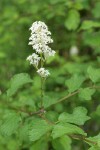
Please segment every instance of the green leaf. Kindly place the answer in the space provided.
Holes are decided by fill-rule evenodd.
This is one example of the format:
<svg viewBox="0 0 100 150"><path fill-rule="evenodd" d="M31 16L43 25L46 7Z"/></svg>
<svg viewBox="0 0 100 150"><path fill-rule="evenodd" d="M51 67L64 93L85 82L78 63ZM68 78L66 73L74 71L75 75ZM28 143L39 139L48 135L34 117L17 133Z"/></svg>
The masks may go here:
<svg viewBox="0 0 100 150"><path fill-rule="evenodd" d="M30 124L28 122L24 122L24 123L19 129L19 137L21 141L25 141L25 142L29 140L29 137L28 132L29 134Z"/></svg>
<svg viewBox="0 0 100 150"><path fill-rule="evenodd" d="M67 86L70 93L75 91L75 90L79 89L79 88L83 82L84 81L84 77L80 75L74 74L76 75L74 75L69 79L65 82L66 87Z"/></svg>
<svg viewBox="0 0 100 150"><path fill-rule="evenodd" d="M52 132L52 136L54 139L62 136L66 134L81 134L86 136L86 133L80 128L75 125L74 125L67 123L59 123L55 125Z"/></svg>
<svg viewBox="0 0 100 150"><path fill-rule="evenodd" d="M52 145L54 149L55 150L66 150L67 147L67 150L71 150L71 140L68 136L64 135L66 136L63 136L59 138L55 139L52 141Z"/></svg>
<svg viewBox="0 0 100 150"><path fill-rule="evenodd" d="M96 69L90 66L87 71L90 78L94 83L99 81L100 83L100 69Z"/></svg>
<svg viewBox="0 0 100 150"><path fill-rule="evenodd" d="M66 20L65 21L65 27L69 30L73 30L77 29L78 26L80 22L80 15L78 11L74 9L73 9L68 12L68 16Z"/></svg>
<svg viewBox="0 0 100 150"><path fill-rule="evenodd" d="M92 12L96 19L97 17L99 20L100 17L100 13L98 13L100 10L100 1L97 2L93 4L95 4L94 10L93 8Z"/></svg>
<svg viewBox="0 0 100 150"><path fill-rule="evenodd" d="M79 96L81 98L84 100L91 100L92 95L95 93L95 89L85 88L84 89L80 89Z"/></svg>
<svg viewBox="0 0 100 150"><path fill-rule="evenodd" d="M20 116L14 113L10 113L12 114L7 114L4 119L4 121L1 126L0 129L1 133L4 135L10 136L11 135L16 132L17 129L21 120Z"/></svg>
<svg viewBox="0 0 100 150"><path fill-rule="evenodd" d="M35 142L34 142L32 146L31 145L29 150L47 150L48 148L48 144L46 139L41 139L39 140Z"/></svg>
<svg viewBox="0 0 100 150"><path fill-rule="evenodd" d="M85 22L84 20L80 28L81 30L85 30L90 29L94 27L100 27L100 23L99 22L89 21L91 20L86 20Z"/></svg>
<svg viewBox="0 0 100 150"><path fill-rule="evenodd" d="M0 52L0 59L7 57L5 56L7 55L3 52Z"/></svg>
<svg viewBox="0 0 100 150"><path fill-rule="evenodd" d="M96 52L96 50L97 48L99 53L100 53L100 48L99 50L100 46L100 32L99 31L95 32L91 32L87 31L89 32L84 32L83 35L84 44L92 47ZM95 48L95 49L94 49L94 48Z"/></svg>
<svg viewBox="0 0 100 150"><path fill-rule="evenodd" d="M45 115L47 119L48 118L51 122L56 122L58 118L58 113L55 111L48 111L48 113L47 111Z"/></svg>
<svg viewBox="0 0 100 150"><path fill-rule="evenodd" d="M100 116L100 105L98 105L96 109L95 114L98 116Z"/></svg>
<svg viewBox="0 0 100 150"><path fill-rule="evenodd" d="M29 75L26 73L21 73L16 75L11 79L11 83L10 87L7 92L7 96L11 96L15 94L19 88L21 88L24 84L28 83L33 82Z"/></svg>
<svg viewBox="0 0 100 150"><path fill-rule="evenodd" d="M55 97L45 96L44 96L43 100L43 104L44 108L47 108L53 104L54 104L58 101L57 100Z"/></svg>
<svg viewBox="0 0 100 150"><path fill-rule="evenodd" d="M84 125L85 122L91 118L88 116L87 115L87 109L83 107L76 107L73 112L72 114L67 113L65 112L60 115L58 119L60 122L67 122L65 123L69 122L67 123L73 123L79 125Z"/></svg>
<svg viewBox="0 0 100 150"><path fill-rule="evenodd" d="M92 146L92 147L87 150L100 150L100 147L96 146Z"/></svg>
<svg viewBox="0 0 100 150"><path fill-rule="evenodd" d="M96 136L87 138L85 139L90 140L94 142L93 144L91 141L91 143L89 142L87 143L91 146L93 146L92 148L94 148L94 147L94 143L97 143L96 144L97 147L95 147L100 149L100 133ZM95 149L93 149L93 150L94 150ZM97 150L98 150L98 149L97 148Z"/></svg>
<svg viewBox="0 0 100 150"><path fill-rule="evenodd" d="M44 120L40 119L34 119L32 123L31 128L29 132L29 136L31 141L35 141L39 139L49 131L51 130L52 126L52 125L48 123Z"/></svg>

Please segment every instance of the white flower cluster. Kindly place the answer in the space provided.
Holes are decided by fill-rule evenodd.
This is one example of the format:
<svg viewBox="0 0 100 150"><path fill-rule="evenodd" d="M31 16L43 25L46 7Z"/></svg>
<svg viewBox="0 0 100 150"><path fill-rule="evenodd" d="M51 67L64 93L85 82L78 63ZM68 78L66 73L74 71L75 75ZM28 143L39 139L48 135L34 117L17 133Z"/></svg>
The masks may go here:
<svg viewBox="0 0 100 150"><path fill-rule="evenodd" d="M40 59L40 58L37 54L33 53L33 54L27 57L27 60L31 63L29 64L34 64L32 65L36 66L37 69Z"/></svg>
<svg viewBox="0 0 100 150"><path fill-rule="evenodd" d="M46 70L44 69L46 68L41 68L37 70L37 73L42 77L46 77L51 74L48 72L50 71Z"/></svg>
<svg viewBox="0 0 100 150"><path fill-rule="evenodd" d="M46 77L50 74L48 70L45 70L45 67L44 69L42 65L39 69L39 62L44 60L45 61L48 57L53 56L55 55L55 51L51 49L48 45L48 44L53 42L53 40L51 38L51 33L48 29L48 28L45 23L40 21L35 21L37 22L34 22L30 28L31 32L31 37L28 39L30 40L29 45L33 45L32 46L36 53L34 53L27 58L28 61L38 69L37 72L41 77Z"/></svg>

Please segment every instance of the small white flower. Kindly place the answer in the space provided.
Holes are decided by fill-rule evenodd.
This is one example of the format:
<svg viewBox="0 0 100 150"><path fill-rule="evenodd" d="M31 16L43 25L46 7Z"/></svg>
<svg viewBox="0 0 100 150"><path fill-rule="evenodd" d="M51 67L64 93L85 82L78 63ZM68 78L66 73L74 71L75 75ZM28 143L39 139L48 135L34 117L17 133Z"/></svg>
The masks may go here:
<svg viewBox="0 0 100 150"><path fill-rule="evenodd" d="M77 46L72 46L70 49L70 55L73 56L78 55L79 51Z"/></svg>
<svg viewBox="0 0 100 150"><path fill-rule="evenodd" d="M47 70L44 69L46 68L41 68L37 70L37 72L40 76L44 78L50 75L49 71Z"/></svg>
<svg viewBox="0 0 100 150"><path fill-rule="evenodd" d="M35 67L39 67L38 66L40 59L40 58L37 54L33 53L33 54L27 57L27 59L30 63L31 64L35 66Z"/></svg>

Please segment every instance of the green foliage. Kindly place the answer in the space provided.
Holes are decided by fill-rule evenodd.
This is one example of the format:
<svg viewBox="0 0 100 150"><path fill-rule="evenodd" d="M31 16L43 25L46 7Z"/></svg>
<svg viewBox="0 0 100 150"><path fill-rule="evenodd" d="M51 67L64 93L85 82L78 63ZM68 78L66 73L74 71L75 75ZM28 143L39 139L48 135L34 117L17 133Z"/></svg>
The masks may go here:
<svg viewBox="0 0 100 150"><path fill-rule="evenodd" d="M69 137L65 135L66 136L63 136L52 141L52 143L54 150L66 150L66 146L67 148L67 150L71 150L71 139Z"/></svg>
<svg viewBox="0 0 100 150"><path fill-rule="evenodd" d="M47 108L53 104L54 104L58 101L57 100L56 98L51 96L52 97L48 96L44 96L43 104L45 108Z"/></svg>
<svg viewBox="0 0 100 150"><path fill-rule="evenodd" d="M100 116L100 106L99 104L95 112L96 114L96 115Z"/></svg>
<svg viewBox="0 0 100 150"><path fill-rule="evenodd" d="M78 26L80 22L80 15L78 11L74 9L73 9L68 12L68 16L66 20L65 21L65 27L69 30L73 30L77 29Z"/></svg>
<svg viewBox="0 0 100 150"><path fill-rule="evenodd" d="M30 150L41 150L48 149L48 144L46 140L44 139L43 139L36 141L30 148Z"/></svg>
<svg viewBox="0 0 100 150"><path fill-rule="evenodd" d="M7 96L11 96L15 94L18 89L27 83L33 82L32 81L32 80L28 74L26 73L22 73L15 75L11 80L11 82L10 89L8 89L7 94Z"/></svg>
<svg viewBox="0 0 100 150"><path fill-rule="evenodd" d="M100 148L100 134L99 134L96 136L87 138L87 140L92 140L94 143L89 144L91 145L91 148L88 150L99 150ZM95 143L96 143L96 144L95 145Z"/></svg>
<svg viewBox="0 0 100 150"><path fill-rule="evenodd" d="M31 141L35 141L39 139L49 131L51 130L52 126L48 124L45 120L35 119L34 119L31 126L31 130L29 132L29 136Z"/></svg>
<svg viewBox="0 0 100 150"><path fill-rule="evenodd" d="M83 100L91 100L92 95L95 93L95 89L85 88L84 89L80 89L79 97Z"/></svg>
<svg viewBox="0 0 100 150"><path fill-rule="evenodd" d="M75 91L75 90L79 89L79 88L84 81L84 77L77 74L74 75L69 79L65 82L66 86L67 86L70 93Z"/></svg>
<svg viewBox="0 0 100 150"><path fill-rule="evenodd" d="M95 54L99 54L100 50L99 46L100 48L100 32L87 31L89 32L84 32L83 37L84 39L84 43L89 46L93 48L94 48L94 52Z"/></svg>
<svg viewBox="0 0 100 150"><path fill-rule="evenodd" d="M100 2L98 0L95 4L95 6L93 10L92 11L93 14L95 18L100 18L100 14L98 13L100 9Z"/></svg>
<svg viewBox="0 0 100 150"><path fill-rule="evenodd" d="M83 107L76 107L73 112L73 114L65 113L65 112L60 115L59 117L59 121L69 123L73 123L79 125L84 125L85 122L91 118L87 116L87 110Z"/></svg>
<svg viewBox="0 0 100 150"><path fill-rule="evenodd" d="M100 92L100 40L100 4L99 0L32 0L34 1L24 0L17 1L11 0L0 0L0 23L1 21L0 32L1 37L0 40L0 150L39 150L69 150L73 149L92 150L100 150L100 134L95 138L95 134L100 132L100 106L99 102ZM44 93L43 104L44 108L40 108L41 95L40 88L40 80L32 66L27 63L26 58L29 54L33 53L33 49L28 44L30 34L29 29L32 23L37 20L40 20L46 23L52 34L52 38L54 39L54 44L51 45L52 49L56 50L56 56L48 60L47 61L47 67L50 71L51 76L46 80L44 88L45 92ZM73 54L76 47L77 54ZM11 80L10 86L9 84L10 78ZM32 86L28 84L32 82ZM7 96L5 92L7 88ZM27 73L20 73L22 72L29 72ZM94 137L89 137L91 135Z"/></svg>
<svg viewBox="0 0 100 150"><path fill-rule="evenodd" d="M95 82L99 82L100 80L100 69L96 69L92 67L89 67L87 71L91 80L95 83Z"/></svg>
<svg viewBox="0 0 100 150"><path fill-rule="evenodd" d="M99 150L100 148L96 146L92 146L92 147L87 150Z"/></svg>
<svg viewBox="0 0 100 150"><path fill-rule="evenodd" d="M6 115L2 124L1 123L0 132L4 135L5 135L9 136L16 132L16 130L18 127L21 120L20 116L14 113L10 113L12 114L6 114Z"/></svg>
<svg viewBox="0 0 100 150"><path fill-rule="evenodd" d="M67 135L72 134L77 134L86 135L86 133L80 128L75 125L74 125L67 123L61 123L63 122L56 124L53 129L52 133L52 137L55 139L64 135L69 134Z"/></svg>
<svg viewBox="0 0 100 150"><path fill-rule="evenodd" d="M100 27L100 23L98 22L90 21L86 20L88 21L84 21L81 26L80 29L81 29L85 30L90 29L94 27L98 27L99 28Z"/></svg>
<svg viewBox="0 0 100 150"><path fill-rule="evenodd" d="M19 138L20 140L25 142L28 141L29 137L29 132L30 126L29 122L23 122L25 123L21 125L19 129Z"/></svg>

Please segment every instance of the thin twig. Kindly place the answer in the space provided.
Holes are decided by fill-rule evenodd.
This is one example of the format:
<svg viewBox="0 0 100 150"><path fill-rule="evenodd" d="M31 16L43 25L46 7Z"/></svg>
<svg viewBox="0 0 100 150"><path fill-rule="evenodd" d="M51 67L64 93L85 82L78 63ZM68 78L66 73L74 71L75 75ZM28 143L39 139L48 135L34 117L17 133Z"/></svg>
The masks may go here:
<svg viewBox="0 0 100 150"><path fill-rule="evenodd" d="M4 105L7 104L5 105L11 109L15 110L16 111L22 112L28 114L28 116L38 115L43 114L44 114L45 111L43 107L39 110L35 112L30 112L21 108L17 108L9 105L6 101L6 104L5 102L1 101L0 102L4 104ZM55 104L59 103L75 95L81 91L79 90L78 90L74 92L69 94L69 95L66 96L60 99L55 103L51 105L51 106ZM96 85L90 87L88 88L92 88L99 89L100 87L98 86L94 86ZM43 106L43 105L41 102L42 106ZM86 138L85 140L87 140ZM42 94L41 95L42 97Z"/></svg>
<svg viewBox="0 0 100 150"><path fill-rule="evenodd" d="M51 105L54 105L63 101L67 99L72 96L77 95L75 94L79 93L79 90L78 90L74 92L69 94L66 96L60 99L56 102L53 104Z"/></svg>
<svg viewBox="0 0 100 150"><path fill-rule="evenodd" d="M44 109L40 109L40 110L34 112L30 112L26 110L21 108L17 108L8 104L6 101L6 103L2 101L0 101L3 105L9 108L18 112L22 112L28 114L28 116L31 116L39 114L42 114L46 111Z"/></svg>
<svg viewBox="0 0 100 150"><path fill-rule="evenodd" d="M47 119L44 115L40 114L39 116L49 124L52 125L56 124L55 123Z"/></svg>
<svg viewBox="0 0 100 150"><path fill-rule="evenodd" d="M79 90L78 90L74 92L69 94L66 96L60 99L56 102L53 104L51 105L54 105L63 101L79 93L81 91ZM88 88L93 89L93 88L96 89L100 89L100 86L97 86L93 85L95 86L91 86Z"/></svg>
<svg viewBox="0 0 100 150"><path fill-rule="evenodd" d="M97 145L97 142L95 142L86 138L85 136L72 134L71 135L67 135L70 137L74 139L81 140L86 141L84 142L90 143L94 145Z"/></svg>
<svg viewBox="0 0 100 150"><path fill-rule="evenodd" d="M100 86L92 85L94 86L88 87L92 89L94 88L95 89L100 89Z"/></svg>
<svg viewBox="0 0 100 150"><path fill-rule="evenodd" d="M41 110L43 107L43 103L44 91L43 87L44 85L44 80L42 76L41 79ZM43 56L41 52L41 69L43 66Z"/></svg>

